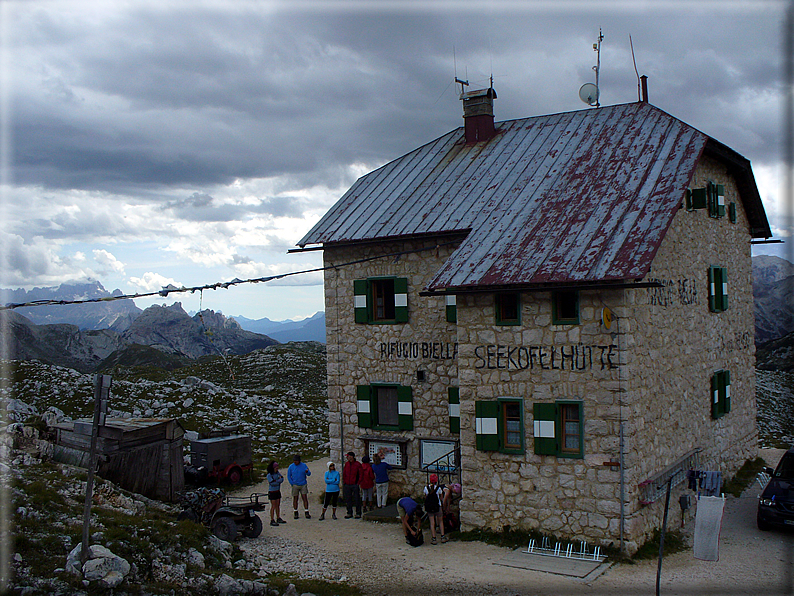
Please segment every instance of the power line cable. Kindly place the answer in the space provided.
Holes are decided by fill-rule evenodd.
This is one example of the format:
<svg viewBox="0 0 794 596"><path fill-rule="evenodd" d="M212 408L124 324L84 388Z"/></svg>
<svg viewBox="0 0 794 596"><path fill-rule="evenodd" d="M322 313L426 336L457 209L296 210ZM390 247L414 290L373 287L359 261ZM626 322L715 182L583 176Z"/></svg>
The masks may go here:
<svg viewBox="0 0 794 596"><path fill-rule="evenodd" d="M158 291L105 297L73 300L65 300L51 299L39 300L22 303L10 303L0 306L0 311L11 310L19 308L52 305L60 305L94 303L156 296L167 297L170 293L201 292L208 290L227 289L232 286L253 283L264 283L292 276L323 271L340 267L348 266L379 259L400 256L430 250L435 250L440 247L458 243L456 242L450 242L427 247L364 258L332 266L315 268L269 276L243 280L236 278L232 281L189 287L176 287L170 284Z"/></svg>

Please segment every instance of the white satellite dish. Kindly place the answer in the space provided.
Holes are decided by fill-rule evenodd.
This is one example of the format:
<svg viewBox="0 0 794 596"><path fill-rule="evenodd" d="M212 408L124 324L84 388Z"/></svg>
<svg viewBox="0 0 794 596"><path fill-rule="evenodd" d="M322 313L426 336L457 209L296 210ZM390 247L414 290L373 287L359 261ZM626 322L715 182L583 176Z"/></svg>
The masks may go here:
<svg viewBox="0 0 794 596"><path fill-rule="evenodd" d="M586 83L579 89L579 96L582 101L587 104L592 106L598 103L599 96L599 92L598 88L595 84L591 83Z"/></svg>

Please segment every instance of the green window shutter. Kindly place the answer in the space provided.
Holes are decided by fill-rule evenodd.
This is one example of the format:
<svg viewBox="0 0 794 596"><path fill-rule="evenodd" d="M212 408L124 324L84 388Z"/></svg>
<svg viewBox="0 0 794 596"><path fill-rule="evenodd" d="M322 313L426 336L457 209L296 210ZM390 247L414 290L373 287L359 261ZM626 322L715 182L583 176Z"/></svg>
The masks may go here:
<svg viewBox="0 0 794 596"><path fill-rule="evenodd" d="M457 323L456 295L445 295L446 315L446 322Z"/></svg>
<svg viewBox="0 0 794 596"><path fill-rule="evenodd" d="M460 433L460 410L459 387L449 387L448 390L449 424L451 433Z"/></svg>
<svg viewBox="0 0 794 596"><path fill-rule="evenodd" d="M685 202L684 200L685 207L687 211L691 211L695 208L693 208L692 197L692 190L690 189L686 189L685 194Z"/></svg>
<svg viewBox="0 0 794 596"><path fill-rule="evenodd" d="M729 221L732 223L736 223L737 219L736 204L735 202L730 202L729 205Z"/></svg>
<svg viewBox="0 0 794 596"><path fill-rule="evenodd" d="M534 431L534 450L535 454L546 455L553 455L557 453L556 427L556 417L557 419L556 405L552 403L533 403Z"/></svg>
<svg viewBox="0 0 794 596"><path fill-rule="evenodd" d="M717 419L722 415L720 399L720 372L713 374L711 378L711 412L712 418Z"/></svg>
<svg viewBox="0 0 794 596"><path fill-rule="evenodd" d="M357 403L358 425L361 428L372 428L372 402L371 404L372 391L370 385L364 385L362 386L357 386Z"/></svg>
<svg viewBox="0 0 794 596"><path fill-rule="evenodd" d="M369 285L366 279L361 280L354 280L354 307L355 323L369 323L368 308L368 293Z"/></svg>
<svg viewBox="0 0 794 596"><path fill-rule="evenodd" d="M717 217L725 217L725 192L724 185L718 184L715 185L716 199L716 213Z"/></svg>
<svg viewBox="0 0 794 596"><path fill-rule="evenodd" d="M697 188L691 190L691 198L692 209L703 209L707 207L707 203L706 188Z"/></svg>
<svg viewBox="0 0 794 596"><path fill-rule="evenodd" d="M409 386L399 386L397 390L398 406L398 428L401 430L413 430L413 415L412 388Z"/></svg>
<svg viewBox="0 0 794 596"><path fill-rule="evenodd" d="M715 267L711 266L708 270L708 299L709 309L712 313L717 311L716 281L717 276Z"/></svg>
<svg viewBox="0 0 794 596"><path fill-rule="evenodd" d="M407 278L395 278L394 283L395 316L395 321L398 323L403 323L408 322L408 282Z"/></svg>
<svg viewBox="0 0 794 596"><path fill-rule="evenodd" d="M731 409L731 395L730 372L726 370L722 371L721 386L722 392L723 410L725 414L729 413Z"/></svg>
<svg viewBox="0 0 794 596"><path fill-rule="evenodd" d="M706 187L706 192L708 209L708 213L710 217L714 218L718 217L718 211L717 198L716 185L709 180Z"/></svg>
<svg viewBox="0 0 794 596"><path fill-rule="evenodd" d="M475 401L475 423L476 449L484 451L497 451L499 447L498 422L499 412L499 406L498 402L492 401Z"/></svg>
<svg viewBox="0 0 794 596"><path fill-rule="evenodd" d="M717 304L719 311L724 311L728 309L728 291L727 268L719 268L717 269L719 280L719 286L717 289L717 293L718 299Z"/></svg>

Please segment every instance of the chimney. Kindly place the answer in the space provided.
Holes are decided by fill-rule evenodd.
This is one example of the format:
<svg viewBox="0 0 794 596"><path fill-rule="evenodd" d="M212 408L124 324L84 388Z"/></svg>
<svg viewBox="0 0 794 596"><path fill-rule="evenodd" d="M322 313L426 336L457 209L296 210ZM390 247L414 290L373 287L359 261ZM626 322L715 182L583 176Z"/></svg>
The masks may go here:
<svg viewBox="0 0 794 596"><path fill-rule="evenodd" d="M463 93L459 96L463 103L465 131L465 138L467 143L487 141L495 135L493 101L497 96L494 88L489 88Z"/></svg>
<svg viewBox="0 0 794 596"><path fill-rule="evenodd" d="M648 77L645 75L640 76L641 82L641 102L648 103L648 92L647 81Z"/></svg>

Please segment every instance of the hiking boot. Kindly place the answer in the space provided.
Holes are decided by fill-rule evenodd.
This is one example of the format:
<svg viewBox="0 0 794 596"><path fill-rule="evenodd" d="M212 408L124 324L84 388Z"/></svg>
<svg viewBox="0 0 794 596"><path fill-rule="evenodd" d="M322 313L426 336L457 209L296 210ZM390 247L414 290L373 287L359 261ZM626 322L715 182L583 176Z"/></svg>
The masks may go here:
<svg viewBox="0 0 794 596"><path fill-rule="evenodd" d="M435 536L434 535L431 539L431 543L432 545L436 545L437 544L437 540Z"/></svg>
<svg viewBox="0 0 794 596"><path fill-rule="evenodd" d="M332 518L333 520L337 520L337 517L335 513L333 515L332 513Z"/></svg>
<svg viewBox="0 0 794 596"><path fill-rule="evenodd" d="M441 538L441 542L444 543L448 542L448 539L446 535L442 535Z"/></svg>
<svg viewBox="0 0 794 596"><path fill-rule="evenodd" d="M346 516L345 514L345 519L350 519L354 516L351 514L347 514Z"/></svg>
<svg viewBox="0 0 794 596"><path fill-rule="evenodd" d="M299 519L299 514L296 510L294 513L294 519Z"/></svg>
<svg viewBox="0 0 794 596"><path fill-rule="evenodd" d="M323 521L325 519L325 515L323 512L319 518L318 517L319 521Z"/></svg>
<svg viewBox="0 0 794 596"><path fill-rule="evenodd" d="M287 522L283 519L279 517L277 520L278 524L286 524Z"/></svg>
<svg viewBox="0 0 794 596"><path fill-rule="evenodd" d="M273 526L278 527L279 523L271 519L270 524L270 526Z"/></svg>
<svg viewBox="0 0 794 596"><path fill-rule="evenodd" d="M305 511L305 518L307 519L311 519L311 515L310 515L309 511Z"/></svg>
<svg viewBox="0 0 794 596"><path fill-rule="evenodd" d="M362 517L361 514L356 514L355 517L356 519L360 519Z"/></svg>

